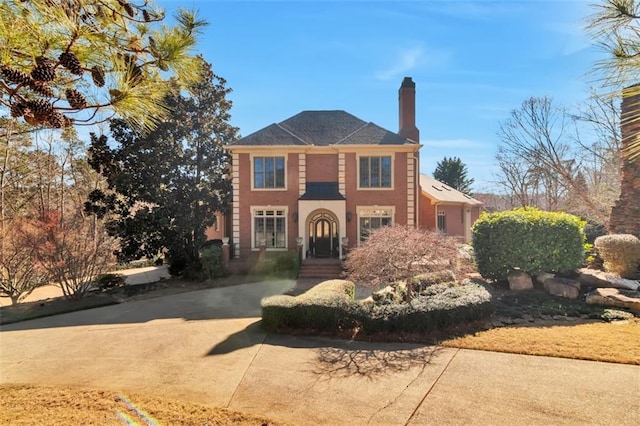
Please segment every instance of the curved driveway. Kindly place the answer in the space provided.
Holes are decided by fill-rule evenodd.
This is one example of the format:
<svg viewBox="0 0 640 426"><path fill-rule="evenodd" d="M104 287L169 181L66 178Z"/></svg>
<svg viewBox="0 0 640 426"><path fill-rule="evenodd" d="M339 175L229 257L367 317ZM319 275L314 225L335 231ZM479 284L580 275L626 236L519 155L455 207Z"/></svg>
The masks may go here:
<svg viewBox="0 0 640 426"><path fill-rule="evenodd" d="M66 384L123 391L140 391L172 398L183 399L260 414L294 424L417 424L640 424L640 367L634 366L476 351L438 348L411 344L387 344L338 341L319 338L283 336L265 333L259 326L259 301L264 296L281 293L291 288L292 281L275 281L199 291L127 303L3 326L0 335L0 383Z"/></svg>

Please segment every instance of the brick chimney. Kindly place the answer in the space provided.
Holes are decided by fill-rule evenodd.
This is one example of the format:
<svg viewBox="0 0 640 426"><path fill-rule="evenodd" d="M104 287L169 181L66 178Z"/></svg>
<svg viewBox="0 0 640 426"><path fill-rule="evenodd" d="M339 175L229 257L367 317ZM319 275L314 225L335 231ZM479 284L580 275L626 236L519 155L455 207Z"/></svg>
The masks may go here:
<svg viewBox="0 0 640 426"><path fill-rule="evenodd" d="M623 157L621 167L621 190L619 198L611 210L608 229L610 233L619 233L632 234L640 238L640 158L632 159ZM640 132L640 123L634 119L639 114L640 100L639 85L623 88L623 95L621 109L621 133L623 150L632 143Z"/></svg>
<svg viewBox="0 0 640 426"><path fill-rule="evenodd" d="M413 82L411 77L405 77L402 82L399 92L399 134L404 137L411 139L416 142L419 142L419 131L415 124L415 83Z"/></svg>

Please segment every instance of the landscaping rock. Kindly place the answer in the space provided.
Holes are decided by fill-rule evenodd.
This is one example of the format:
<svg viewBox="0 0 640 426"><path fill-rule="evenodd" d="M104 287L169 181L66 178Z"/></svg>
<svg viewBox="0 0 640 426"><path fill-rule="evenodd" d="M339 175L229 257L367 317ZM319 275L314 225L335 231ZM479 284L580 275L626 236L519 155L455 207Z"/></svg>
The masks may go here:
<svg viewBox="0 0 640 426"><path fill-rule="evenodd" d="M544 287L546 291L553 295L573 299L577 299L579 294L580 288L580 283L574 280L554 277L555 278L547 278L544 282Z"/></svg>
<svg viewBox="0 0 640 426"><path fill-rule="evenodd" d="M584 286L600 288L615 288L633 290L640 290L640 282L636 280L625 279L606 272L585 268L583 268L578 271L579 275L578 280Z"/></svg>
<svg viewBox="0 0 640 426"><path fill-rule="evenodd" d="M640 292L636 291L608 288L599 288L586 295L586 302L589 304L595 304L604 306L608 306L626 308L631 310L640 312Z"/></svg>
<svg viewBox="0 0 640 426"><path fill-rule="evenodd" d="M536 276L536 280L541 284L545 284L543 283L548 279L553 278L556 276L554 274L550 273L541 273Z"/></svg>
<svg viewBox="0 0 640 426"><path fill-rule="evenodd" d="M532 280L530 275L524 272L516 272L518 273L513 273L508 276L508 279L510 290L515 291L519 291L532 289L533 285Z"/></svg>

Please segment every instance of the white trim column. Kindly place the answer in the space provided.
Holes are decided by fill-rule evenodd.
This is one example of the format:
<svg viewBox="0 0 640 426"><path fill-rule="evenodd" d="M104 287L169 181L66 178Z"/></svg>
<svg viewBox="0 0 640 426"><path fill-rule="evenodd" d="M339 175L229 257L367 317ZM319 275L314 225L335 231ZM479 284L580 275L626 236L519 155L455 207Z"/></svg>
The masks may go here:
<svg viewBox="0 0 640 426"><path fill-rule="evenodd" d="M239 258L240 248L240 187L239 158L239 154L233 152L232 157L232 191L233 197L232 220L232 235L234 247L234 258Z"/></svg>
<svg viewBox="0 0 640 426"><path fill-rule="evenodd" d="M415 186L416 180L415 173L416 173L415 166L415 162L413 156L407 155L407 226L410 228L415 227L415 216L416 218L415 210L416 206L415 193L416 195Z"/></svg>
<svg viewBox="0 0 640 426"><path fill-rule="evenodd" d="M299 196L303 196L306 191L306 154L302 153L298 155L298 170L299 174L298 178L299 186Z"/></svg>

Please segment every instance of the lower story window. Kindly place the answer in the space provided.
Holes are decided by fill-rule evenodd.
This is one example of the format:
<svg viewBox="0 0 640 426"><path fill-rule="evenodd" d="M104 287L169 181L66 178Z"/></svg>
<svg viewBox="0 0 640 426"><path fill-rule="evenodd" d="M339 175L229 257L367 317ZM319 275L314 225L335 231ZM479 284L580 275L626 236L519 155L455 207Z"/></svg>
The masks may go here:
<svg viewBox="0 0 640 426"><path fill-rule="evenodd" d="M446 215L444 211L438 211L437 216L437 226L439 231L442 232L446 232Z"/></svg>
<svg viewBox="0 0 640 426"><path fill-rule="evenodd" d="M285 210L254 210L254 248L258 248L263 244L268 248L286 248L286 217Z"/></svg>
<svg viewBox="0 0 640 426"><path fill-rule="evenodd" d="M392 209L363 209L359 211L359 241L361 242L365 241L373 230L392 225Z"/></svg>

